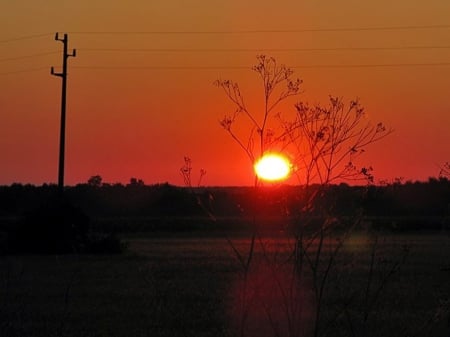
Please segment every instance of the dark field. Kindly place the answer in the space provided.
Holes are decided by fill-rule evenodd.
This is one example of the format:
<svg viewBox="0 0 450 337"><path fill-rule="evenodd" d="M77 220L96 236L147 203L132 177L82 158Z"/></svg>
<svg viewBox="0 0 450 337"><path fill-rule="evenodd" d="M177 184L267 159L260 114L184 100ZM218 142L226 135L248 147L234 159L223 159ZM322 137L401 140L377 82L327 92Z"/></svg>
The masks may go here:
<svg viewBox="0 0 450 337"><path fill-rule="evenodd" d="M281 233L256 240L255 254L246 277L232 245L244 255L249 250L250 238L242 235L230 238L232 246L225 236L165 234L157 237L136 234L125 239L129 244L129 251L123 255L8 256L0 258L0 336L240 336L287 336L285 325L296 326L298 337L311 332L309 320L312 315L312 278L305 277L301 285L302 321L292 322L279 290L290 288L292 269L289 259L293 244ZM324 307L319 335L340 336L376 336L450 336L449 318L450 272L450 237L447 231L423 234L379 234L373 266L371 287L374 300L365 324L360 309L363 303L370 271L373 237L362 233L351 236L337 255L325 288ZM240 300L244 283L249 297L247 311L242 311ZM328 260L328 252L337 244L331 239L324 243L323 259ZM239 328L243 312L247 313L244 330Z"/></svg>

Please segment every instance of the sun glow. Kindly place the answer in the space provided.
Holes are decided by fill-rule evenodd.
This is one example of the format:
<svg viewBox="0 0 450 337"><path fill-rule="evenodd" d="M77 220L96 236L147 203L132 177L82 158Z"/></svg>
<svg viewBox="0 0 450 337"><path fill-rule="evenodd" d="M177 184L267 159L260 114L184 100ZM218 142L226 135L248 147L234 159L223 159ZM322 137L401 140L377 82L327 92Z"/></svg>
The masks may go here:
<svg viewBox="0 0 450 337"><path fill-rule="evenodd" d="M260 179L268 181L280 181L288 178L291 172L291 168L292 166L289 160L284 156L280 154L276 153L270 153L263 156L255 163L254 167L256 174Z"/></svg>

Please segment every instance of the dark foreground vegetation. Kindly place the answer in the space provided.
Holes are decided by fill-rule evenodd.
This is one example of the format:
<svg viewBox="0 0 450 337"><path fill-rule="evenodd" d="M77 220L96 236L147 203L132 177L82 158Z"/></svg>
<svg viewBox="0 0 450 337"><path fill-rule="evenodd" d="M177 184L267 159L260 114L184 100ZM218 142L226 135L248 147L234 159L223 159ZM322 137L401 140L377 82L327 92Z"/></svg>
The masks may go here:
<svg viewBox="0 0 450 337"><path fill-rule="evenodd" d="M176 237L172 235L160 238L140 237L128 237L129 251L124 255L9 256L0 259L1 280L0 287L0 336L92 336L101 337L158 336L240 336L238 327L241 316L238 298L243 281L235 254L225 238ZM350 238L339 258L339 266L334 272L326 302L327 310L320 336L423 336L448 337L448 297L450 293L450 272L448 268L450 252L449 237L440 235L389 235L380 237L380 248L376 257L377 273L373 279L373 291L377 290L382 281L383 271L388 269L398 261L406 245L410 251L408 258L390 278L372 306L364 335L354 334L343 326L348 320L356 332L362 332L364 303L355 300L344 315L334 319L333 308L346 308L346 303L359 293L366 291L366 282L371 258L369 238L361 233ZM286 316L278 294L274 291L272 282L287 277L282 268L272 269L256 261L248 277L248 287L257 287L258 293L254 303L244 332L245 336L276 336L264 310L270 308L273 320L281 326ZM280 257L287 253L287 240L264 238L261 243L273 252L277 251ZM248 247L249 239L231 238L236 248L243 251ZM305 289L304 306L305 313L312 308L310 293ZM258 243L254 261L262 259L262 246ZM305 333L296 336L311 336Z"/></svg>
<svg viewBox="0 0 450 337"><path fill-rule="evenodd" d="M118 336L180 336L269 337L363 336L448 337L450 333L450 239L449 217L450 184L447 179L431 179L425 183L388 184L383 186L353 187L343 184L325 188L313 187L308 191L300 187L279 186L267 188L181 188L165 184L149 186L138 183L126 185L86 184L66 188L63 204L54 200L56 186L15 185L0 187L0 238L3 249L0 259L0 336ZM305 193L315 193L314 205L307 204ZM39 250L27 250L34 244ZM307 217L301 211L308 208Z"/></svg>
<svg viewBox="0 0 450 337"><path fill-rule="evenodd" d="M139 181L133 181L129 185L115 184L83 184L66 188L65 195L73 214L80 211L89 218L90 226L95 230L105 232L173 231L210 230L240 230L249 222L245 220L258 214L259 221L268 224L279 222L279 217L294 219L307 206L309 216L352 216L360 213L369 224L379 229L396 230L439 230L447 225L450 212L450 181L444 178L438 179L430 178L428 182L391 183L380 186L351 186L344 184L330 186L325 189L321 186L311 186L308 191L321 191L314 199L314 206L306 205L305 191L303 187L283 186L254 188L250 187L212 187L190 188L173 186L168 184L146 185ZM15 184L9 186L0 186L0 228L4 229L13 226L19 219L30 215L46 207L57 191L56 185L45 185L39 186Z"/></svg>

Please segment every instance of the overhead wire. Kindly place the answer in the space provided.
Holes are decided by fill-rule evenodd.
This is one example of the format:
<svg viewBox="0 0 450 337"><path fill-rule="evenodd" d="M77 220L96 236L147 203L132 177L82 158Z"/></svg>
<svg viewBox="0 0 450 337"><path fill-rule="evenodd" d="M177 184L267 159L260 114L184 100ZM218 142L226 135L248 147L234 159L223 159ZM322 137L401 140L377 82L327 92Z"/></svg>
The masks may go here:
<svg viewBox="0 0 450 337"><path fill-rule="evenodd" d="M103 66L92 65L88 66L72 66L71 69L106 70L251 70L253 67L245 66ZM450 62L437 62L435 63L397 63L375 64L339 64L307 65L291 66L288 68L297 69L327 68L353 68L398 67L415 67L438 66L450 66Z"/></svg>
<svg viewBox="0 0 450 337"><path fill-rule="evenodd" d="M416 25L394 26L362 27L347 27L325 28L311 28L289 29L266 29L244 30L199 30L195 31L179 30L174 30L134 31L70 31L66 34L91 35L138 35L171 34L178 34L182 35L189 34L256 34L275 33L279 34L284 33L322 32L339 32L362 31L378 31L401 30L419 30L442 29L450 29L450 24L437 24L435 25ZM32 39L44 37L53 35L55 33L45 32L47 33L32 34L1 40L0 39L0 44Z"/></svg>
<svg viewBox="0 0 450 337"><path fill-rule="evenodd" d="M182 35L187 34L254 34L277 33L292 33L315 32L338 32L361 31L379 31L400 30L443 29L450 29L450 25L446 24L440 24L438 25L417 25L395 26L362 27L351 27L329 28L314 28L292 29L268 29L246 30L223 30L209 31L205 30L187 31L181 30L137 31L72 31L67 33L73 34L86 35L144 35L167 34L178 34Z"/></svg>
<svg viewBox="0 0 450 337"><path fill-rule="evenodd" d="M2 40L0 40L0 44L13 42L17 41L33 39L38 38L49 36L54 34L52 33L43 33L41 34L35 34L23 36Z"/></svg>
<svg viewBox="0 0 450 337"><path fill-rule="evenodd" d="M128 65L119 66L89 65L84 66L72 66L71 69L90 70L170 70L250 70L253 68L249 66L168 66L144 66L146 65L138 66L126 66ZM388 68L397 67L425 67L446 66L450 66L450 62L440 62L428 63L391 63L369 64L325 64L303 65L290 66L291 69L309 69L332 68L377 68L390 67ZM19 70L0 73L2 75L3 75L36 71L45 69L49 69L49 67L38 67L34 68L31 68Z"/></svg>
<svg viewBox="0 0 450 337"><path fill-rule="evenodd" d="M43 70L45 69L50 70L50 68L48 67L38 67L34 68L30 68L19 70L17 70L5 72L0 73L0 76L5 75L15 74L22 73L33 72Z"/></svg>
<svg viewBox="0 0 450 337"><path fill-rule="evenodd" d="M76 50L92 52L167 52L171 52L175 53L180 52L258 52L264 51L269 52L304 52L327 51L361 51L384 50L405 50L446 49L450 49L450 45L444 46L410 46L388 47L344 47L322 48L78 48Z"/></svg>
<svg viewBox="0 0 450 337"><path fill-rule="evenodd" d="M393 50L415 50L438 49L450 49L450 45L446 46L411 46L389 47L346 47L324 48L77 48L77 51L98 52L151 52L175 53L206 52L263 52L304 52L327 51L352 51ZM14 61L29 58L51 55L60 53L60 51L50 51L47 52L11 57L0 59L0 62Z"/></svg>
<svg viewBox="0 0 450 337"><path fill-rule="evenodd" d="M250 70L253 68L249 66L144 66L114 66L92 65L88 65L84 66L72 66L71 69L88 70L96 70L100 71L111 70L206 70ZM323 64L290 66L291 69L313 69L336 68L383 68L406 67L427 67L450 66L450 62L436 62L434 63L397 63L363 64ZM5 75L38 71L45 69L49 69L49 67L38 67L32 68L5 72L1 72L0 75Z"/></svg>
<svg viewBox="0 0 450 337"><path fill-rule="evenodd" d="M245 66L100 66L93 65L89 66L72 66L71 69L88 70L100 70L98 71L107 70L206 70L251 70L253 67ZM411 67L427 67L446 66L450 66L450 62L437 62L435 63L401 63L379 64L347 64L345 65L341 64L305 65L291 66L290 69L306 69L341 68L376 68ZM48 67L37 67L35 68L31 68L5 72L1 72L0 75L5 75L38 71L50 68Z"/></svg>
<svg viewBox="0 0 450 337"><path fill-rule="evenodd" d="M53 51L51 52L47 52L34 54L18 56L16 57L12 57L0 59L0 62L4 62L11 61L19 60L29 58L44 56L61 53L58 51Z"/></svg>
<svg viewBox="0 0 450 337"><path fill-rule="evenodd" d="M154 53L158 52L165 53L184 53L209 52L213 53L250 52L315 52L338 51L362 51L417 50L450 49L449 45L418 45L412 46L346 47L316 48L77 48L77 50L89 52L133 52L138 53L143 52ZM272 29L252 30L182 31L87 31L68 32L69 34L100 35L130 35L153 34L249 34L274 33L330 32L371 31L406 30L433 29L450 29L450 25L419 25L397 26L362 27L289 29L283 30ZM222 69L248 69L251 67L235 66L127 66L99 66L94 65L90 66L74 66L75 69L98 69L96 70L133 69L164 70L180 70L187 69L199 70ZM380 64L348 64L308 65L296 66L290 68L356 68L379 67L434 66L448 66L450 63L444 62L426 63L402 63ZM59 53L57 51L48 52L17 56L0 59L0 62L7 62ZM52 33L44 33L18 37L4 40L0 40L0 43L4 43L39 38L52 35ZM44 69L44 67L37 67L0 73L2 75L27 72Z"/></svg>

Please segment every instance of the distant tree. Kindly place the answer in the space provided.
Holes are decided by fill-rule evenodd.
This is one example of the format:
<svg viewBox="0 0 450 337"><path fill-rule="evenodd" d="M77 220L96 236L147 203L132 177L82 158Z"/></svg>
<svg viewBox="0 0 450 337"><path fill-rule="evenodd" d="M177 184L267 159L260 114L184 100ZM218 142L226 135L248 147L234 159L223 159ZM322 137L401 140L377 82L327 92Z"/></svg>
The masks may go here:
<svg viewBox="0 0 450 337"><path fill-rule="evenodd" d="M87 182L89 186L96 187L101 187L102 185L102 177L99 175L94 175L89 178Z"/></svg>
<svg viewBox="0 0 450 337"><path fill-rule="evenodd" d="M142 179L138 179L133 177L131 178L130 179L129 185L132 186L143 186L145 185L143 180Z"/></svg>

